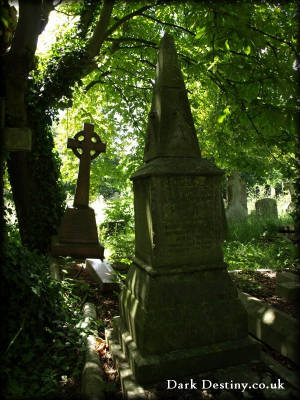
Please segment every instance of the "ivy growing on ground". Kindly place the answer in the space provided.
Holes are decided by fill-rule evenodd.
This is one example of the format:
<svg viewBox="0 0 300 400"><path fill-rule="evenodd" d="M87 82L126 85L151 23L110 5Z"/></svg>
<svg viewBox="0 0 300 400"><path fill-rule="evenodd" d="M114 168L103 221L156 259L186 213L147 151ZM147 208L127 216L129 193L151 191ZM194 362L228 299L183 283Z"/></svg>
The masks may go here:
<svg viewBox="0 0 300 400"><path fill-rule="evenodd" d="M3 266L1 284L1 292L7 306L5 313L5 331L1 340L2 387L6 399L38 399L51 395L60 394L71 390L78 383L82 368L85 339L89 332L80 325L80 321L82 313L80 309L82 298L87 290L87 285L80 285L69 279L65 279L61 282L51 278L49 271L49 260L44 256L22 246L11 238L7 244L6 261Z"/></svg>

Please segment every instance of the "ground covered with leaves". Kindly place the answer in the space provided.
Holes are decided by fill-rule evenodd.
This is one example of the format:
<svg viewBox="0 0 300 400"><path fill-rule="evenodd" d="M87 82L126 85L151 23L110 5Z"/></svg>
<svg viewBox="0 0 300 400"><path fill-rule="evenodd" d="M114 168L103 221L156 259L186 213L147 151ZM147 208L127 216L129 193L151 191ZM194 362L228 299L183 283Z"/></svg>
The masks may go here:
<svg viewBox="0 0 300 400"><path fill-rule="evenodd" d="M104 373L104 378L106 382L106 394L107 398L122 399L119 377L108 347L105 341L105 329L111 327L113 317L119 315L118 292L102 292L99 288L97 284L89 274L82 263L74 263L68 267L68 275L84 280L91 288L89 300L96 304L97 314L99 321L98 334L96 351L98 352L101 363ZM297 317L297 304L285 300L275 295L276 280L276 271L239 271L230 274L232 278L240 289L246 291L251 294L286 312L293 316ZM200 390L183 390L166 391L165 383L156 385L149 393L149 399L201 399L205 400L224 399L220 391ZM262 344L261 349L286 368L292 371L296 370L295 364L266 345ZM255 373L262 374L266 372L261 364L253 364L251 368ZM259 395L264 398L262 393L252 392L249 398L255 398ZM232 399L244 399L245 397L240 393L236 393ZM276 380L275 376L269 371L266 376ZM188 377L185 381L193 378L199 381L199 377Z"/></svg>
<svg viewBox="0 0 300 400"><path fill-rule="evenodd" d="M266 302L270 305L290 315L295 318L298 318L299 312L299 306L297 302L290 301L281 297L277 296L275 292L276 288L276 272L271 270L262 270L250 271L248 270L244 271L240 270L230 274L232 279L236 284L239 289L245 292Z"/></svg>
<svg viewBox="0 0 300 400"><path fill-rule="evenodd" d="M80 398L80 386L81 374L84 361L85 339L91 331L83 328L81 324L83 306L85 302L95 303L98 319L92 331L97 331L97 347L106 382L105 389L107 398L122 398L118 374L105 341L105 329L111 326L112 318L119 313L118 292L105 293L88 273L84 266L83 260L62 259L60 263L61 281L53 279L50 274L50 259L38 253L30 251L22 246L17 241L11 240L7 249L7 259L4 264L1 290L5 307L5 331L1 340L2 383L1 387L5 400L44 399L57 399L68 400ZM263 300L294 317L298 316L298 305L275 295L276 272L286 270L299 273L297 253L294 238L282 236L275 230L261 229L255 236L248 223L235 232L231 231L230 236L224 243L224 257L233 280L239 289ZM286 367L295 370L295 366L288 360L264 345L264 351ZM128 268L131 251L126 247L119 249L120 254L117 266L125 260L124 269ZM202 392L197 394L200 399L214 399L211 393ZM163 391L158 386L156 395L164 397ZM188 398L189 392L185 393L176 398ZM126 278L124 272L120 278ZM114 242L118 242L117 235Z"/></svg>

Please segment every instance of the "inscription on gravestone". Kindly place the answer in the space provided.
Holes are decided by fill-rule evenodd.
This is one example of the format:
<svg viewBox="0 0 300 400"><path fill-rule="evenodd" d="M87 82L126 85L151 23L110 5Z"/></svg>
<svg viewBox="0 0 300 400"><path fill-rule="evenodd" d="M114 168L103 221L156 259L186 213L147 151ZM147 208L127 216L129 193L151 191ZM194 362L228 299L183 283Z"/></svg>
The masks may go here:
<svg viewBox="0 0 300 400"><path fill-rule="evenodd" d="M178 63L176 51L172 37L165 35L160 44L151 111L149 116L144 157L145 163L132 177L134 191L135 231L135 256L120 296L120 316L114 320L114 329L108 338L113 356L117 359L122 354L119 364L122 387L124 391L131 390L129 381L134 380L140 384L149 384L175 377L184 377L204 371L244 363L258 357L258 348L248 338L246 312L237 296L237 292L227 272L222 253L223 210L221 199L221 181L223 172L212 163L202 158L183 79ZM128 364L123 367L125 358Z"/></svg>
<svg viewBox="0 0 300 400"><path fill-rule="evenodd" d="M78 177L73 205L73 207L68 207L62 219L57 238L55 238L52 247L52 255L71 256L82 258L99 258L103 259L104 248L99 244L95 217L94 210L89 205L90 166L92 160L96 158L101 152L105 152L106 146L95 132L93 124L85 123L83 130L79 132L72 138L68 139L67 147L73 150L74 154L80 159Z"/></svg>

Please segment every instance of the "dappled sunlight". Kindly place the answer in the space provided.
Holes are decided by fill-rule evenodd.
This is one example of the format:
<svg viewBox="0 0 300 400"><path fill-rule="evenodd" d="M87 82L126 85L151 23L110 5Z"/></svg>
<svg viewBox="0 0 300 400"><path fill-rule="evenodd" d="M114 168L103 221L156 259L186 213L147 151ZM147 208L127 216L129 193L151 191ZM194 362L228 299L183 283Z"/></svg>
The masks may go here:
<svg viewBox="0 0 300 400"><path fill-rule="evenodd" d="M287 344L282 344L281 347L281 354L285 356L288 356L289 354L288 349L286 345Z"/></svg>
<svg viewBox="0 0 300 400"><path fill-rule="evenodd" d="M151 208L150 204L151 198L150 200L147 196L146 207L146 217L148 233L148 236L151 241L153 247L155 246L153 234L153 228L151 211L150 206Z"/></svg>
<svg viewBox="0 0 300 400"><path fill-rule="evenodd" d="M263 315L262 319L263 323L268 324L266 325L270 325L273 324L276 318L276 316L273 310L270 309L266 311Z"/></svg>
<svg viewBox="0 0 300 400"><path fill-rule="evenodd" d="M298 96L294 89L298 69L297 28L294 19L298 9L296 2L215 2L157 2L68 0L26 1L3 0L1 4L0 31L3 87L0 102L4 147L1 178L4 207L0 223L3 228L3 296L6 321L3 351L4 399L86 397L82 389L82 371L90 369L95 380L105 377L96 373L97 362L87 357L93 345L106 365L107 376L101 397L121 396L125 378L147 384L163 378L211 371L231 363L245 362L253 374L271 372L251 365L258 346L250 340L248 333L270 347L268 351L296 362L299 305L294 300L298 283L280 283L279 271L299 274L298 243L298 179L295 116L298 109ZM119 375L108 352L109 345L112 357L123 349L124 369ZM224 239L224 258L238 291L224 275L220 238ZM106 336L109 329L119 341L115 354ZM237 191L229 183L234 172L244 181ZM204 398L221 398L225 393L206 391ZM220 213L220 191L228 208ZM33 137L29 147L25 142L20 146L21 136ZM83 264L89 258L98 260L90 267ZM228 213L231 204L236 204L236 213ZM94 127L101 137L101 144L94 133ZM242 369L245 378L253 378Z"/></svg>

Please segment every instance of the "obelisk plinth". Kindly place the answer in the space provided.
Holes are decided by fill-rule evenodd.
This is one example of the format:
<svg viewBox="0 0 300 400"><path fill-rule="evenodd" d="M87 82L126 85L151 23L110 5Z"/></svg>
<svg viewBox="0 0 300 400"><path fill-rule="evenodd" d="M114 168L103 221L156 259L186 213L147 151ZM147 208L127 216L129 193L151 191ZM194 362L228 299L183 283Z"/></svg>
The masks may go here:
<svg viewBox="0 0 300 400"><path fill-rule="evenodd" d="M135 257L128 274L125 287L120 295L120 317L115 319L115 327L109 339L113 355L117 357L117 348L126 357L133 379L140 384L149 384L177 377L183 377L205 371L242 363L258 357L257 347L248 337L247 316L227 271L222 252L222 225L221 180L223 172L201 156L184 82L179 66L175 47L172 37L166 34L160 44L152 105L148 123L145 152L145 164L133 175L135 216ZM121 380L124 390L125 375L121 373Z"/></svg>

